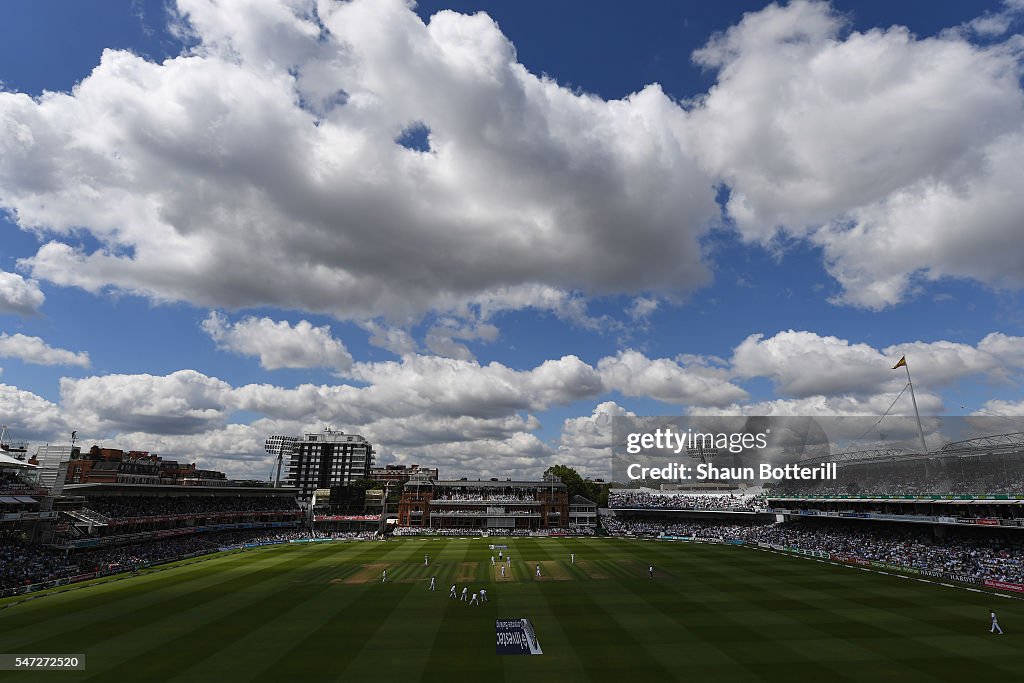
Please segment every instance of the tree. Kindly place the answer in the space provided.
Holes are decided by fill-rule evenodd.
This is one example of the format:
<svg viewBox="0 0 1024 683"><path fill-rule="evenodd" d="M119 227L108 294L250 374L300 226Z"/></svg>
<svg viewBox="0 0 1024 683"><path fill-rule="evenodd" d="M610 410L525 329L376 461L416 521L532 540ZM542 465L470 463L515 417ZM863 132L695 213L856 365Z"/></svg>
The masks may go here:
<svg viewBox="0 0 1024 683"><path fill-rule="evenodd" d="M575 469L564 465L556 465L550 467L544 472L544 476L553 475L559 478L566 487L570 499L577 494L595 502L600 507L607 507L608 489L607 485L584 479Z"/></svg>

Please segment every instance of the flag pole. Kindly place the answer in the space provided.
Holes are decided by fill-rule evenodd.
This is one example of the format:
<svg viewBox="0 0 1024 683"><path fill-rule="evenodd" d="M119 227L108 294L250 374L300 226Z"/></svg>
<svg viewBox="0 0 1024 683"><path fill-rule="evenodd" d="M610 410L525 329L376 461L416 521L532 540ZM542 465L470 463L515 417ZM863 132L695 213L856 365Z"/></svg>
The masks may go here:
<svg viewBox="0 0 1024 683"><path fill-rule="evenodd" d="M904 356L896 367L902 364L906 371L913 405L922 448L922 454L926 455L928 453L928 449L925 440L921 421L909 370L909 366Z"/></svg>

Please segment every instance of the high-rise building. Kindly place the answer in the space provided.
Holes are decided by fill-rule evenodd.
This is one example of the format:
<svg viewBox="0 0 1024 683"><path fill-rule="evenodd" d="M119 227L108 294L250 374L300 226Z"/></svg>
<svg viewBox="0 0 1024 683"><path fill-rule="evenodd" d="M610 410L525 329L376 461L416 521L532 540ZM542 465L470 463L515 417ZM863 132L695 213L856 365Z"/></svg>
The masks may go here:
<svg viewBox="0 0 1024 683"><path fill-rule="evenodd" d="M370 444L364 437L326 429L319 433L308 433L292 443L287 479L289 485L299 488L299 499L310 500L317 489L327 489L337 486L347 486L361 479L369 478L375 452Z"/></svg>

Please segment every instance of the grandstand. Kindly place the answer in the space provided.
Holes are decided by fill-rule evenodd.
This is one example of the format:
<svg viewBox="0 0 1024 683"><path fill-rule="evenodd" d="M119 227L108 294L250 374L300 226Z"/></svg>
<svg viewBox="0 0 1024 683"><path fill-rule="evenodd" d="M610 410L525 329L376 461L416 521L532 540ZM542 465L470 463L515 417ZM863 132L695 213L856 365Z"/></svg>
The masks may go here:
<svg viewBox="0 0 1024 683"><path fill-rule="evenodd" d="M938 525L997 527L1007 530L1024 529L1024 433L1017 432L954 442L928 454L910 453L898 450L861 451L830 456L838 465L841 484L816 482L785 482L775 486L764 498L774 512L790 517L821 515L861 520L876 520Z"/></svg>
<svg viewBox="0 0 1024 683"><path fill-rule="evenodd" d="M569 528L569 500L566 486L557 477L549 476L542 481L500 481L496 479L485 481L434 481L423 475L415 475L405 484L399 505L398 526L434 529L517 530L532 531Z"/></svg>

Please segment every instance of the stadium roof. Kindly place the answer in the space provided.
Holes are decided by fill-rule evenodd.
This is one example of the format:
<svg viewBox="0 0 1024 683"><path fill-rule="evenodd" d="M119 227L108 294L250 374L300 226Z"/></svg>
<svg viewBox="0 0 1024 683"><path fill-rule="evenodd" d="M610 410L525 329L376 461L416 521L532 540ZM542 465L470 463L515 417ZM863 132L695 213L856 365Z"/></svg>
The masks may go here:
<svg viewBox="0 0 1024 683"><path fill-rule="evenodd" d="M4 453L0 453L0 467L9 467L29 469L36 469L38 466L14 458Z"/></svg>
<svg viewBox="0 0 1024 683"><path fill-rule="evenodd" d="M897 448L861 450L829 454L801 461L800 465L808 465L826 462L836 462L846 464L860 462L908 460L923 458L970 456L1024 452L1024 431L1004 434L985 436L949 443L937 450L924 454Z"/></svg>
<svg viewBox="0 0 1024 683"><path fill-rule="evenodd" d="M141 493L167 493L174 492L194 494L207 494L214 495L263 493L267 495L275 494L295 496L299 490L294 487L278 487L216 486L182 485L139 484L119 483L82 483L80 484L65 484L63 490L68 493L99 493L111 491Z"/></svg>

